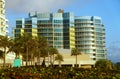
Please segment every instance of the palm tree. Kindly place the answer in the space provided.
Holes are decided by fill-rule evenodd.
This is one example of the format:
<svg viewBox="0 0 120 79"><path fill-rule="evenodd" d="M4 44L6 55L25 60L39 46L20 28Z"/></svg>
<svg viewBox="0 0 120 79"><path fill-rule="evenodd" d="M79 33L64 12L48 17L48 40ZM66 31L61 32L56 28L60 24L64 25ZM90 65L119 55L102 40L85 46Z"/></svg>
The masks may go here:
<svg viewBox="0 0 120 79"><path fill-rule="evenodd" d="M61 67L61 63L63 60L64 62L63 57L61 54L57 54L55 58L56 62L57 60L59 64L59 67Z"/></svg>
<svg viewBox="0 0 120 79"><path fill-rule="evenodd" d="M50 48L49 50L50 60L51 66L53 64L54 66L54 55L57 54L58 54L58 50L55 48ZM53 63L52 60L52 55L53 57Z"/></svg>
<svg viewBox="0 0 120 79"><path fill-rule="evenodd" d="M48 43L45 37L39 36L37 37L35 37L35 38L37 42L36 46L37 44L36 49L36 54L35 54L38 60L37 62L40 63L40 57L42 48L43 49L48 48Z"/></svg>
<svg viewBox="0 0 120 79"><path fill-rule="evenodd" d="M0 49L3 50L3 54L4 52L3 56L4 60L3 58L3 66L5 69L6 59L6 55L9 51L9 48L12 46L13 42L12 43L11 39L8 38L8 36L1 36L0 34Z"/></svg>
<svg viewBox="0 0 120 79"><path fill-rule="evenodd" d="M71 51L71 56L76 56L76 67L77 65L77 55L81 54L80 53L78 49L77 48L73 48Z"/></svg>
<svg viewBox="0 0 120 79"><path fill-rule="evenodd" d="M16 57L19 57L19 54L23 52L24 50L22 46L22 44L19 38L15 38L14 40L13 38L13 44L9 50L15 52L16 53Z"/></svg>
<svg viewBox="0 0 120 79"><path fill-rule="evenodd" d="M48 55L48 51L47 48L44 48L40 50L41 52L41 57L43 57L43 64L41 65L45 66L45 57L49 56Z"/></svg>
<svg viewBox="0 0 120 79"><path fill-rule="evenodd" d="M25 55L24 55L26 59L26 67L28 64L28 60L29 52L29 48L32 46L33 40L31 35L27 33L23 33L19 38L18 36L19 42L20 43L22 50L23 48L23 53L25 53Z"/></svg>
<svg viewBox="0 0 120 79"><path fill-rule="evenodd" d="M53 50L53 48L49 48L49 52L48 50L50 57L50 64L53 65L52 58L54 48Z"/></svg>
<svg viewBox="0 0 120 79"><path fill-rule="evenodd" d="M31 60L32 62L32 58L33 60L36 55L39 59L40 61L40 49L46 48L48 45L48 44L45 38L43 37L38 36L40 37L34 37L31 35L27 33L23 33L22 35L15 39L14 38L15 41L14 46L15 46L17 47L10 49L19 54L19 52L22 52L23 58L26 62L26 65L28 65L28 61L30 61Z"/></svg>
<svg viewBox="0 0 120 79"><path fill-rule="evenodd" d="M29 52L30 56L29 54L30 57L31 65L35 64L34 63L35 56L36 50L35 51L36 47L37 46L31 46L30 50L29 48Z"/></svg>

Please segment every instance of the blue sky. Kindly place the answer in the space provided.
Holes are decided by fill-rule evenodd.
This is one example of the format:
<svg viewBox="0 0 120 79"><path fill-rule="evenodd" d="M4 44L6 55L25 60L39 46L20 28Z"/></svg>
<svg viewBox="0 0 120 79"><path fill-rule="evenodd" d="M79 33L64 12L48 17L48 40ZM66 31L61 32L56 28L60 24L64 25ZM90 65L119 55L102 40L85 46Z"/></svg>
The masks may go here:
<svg viewBox="0 0 120 79"><path fill-rule="evenodd" d="M99 16L101 17L106 29L106 45L108 52L107 56L109 57L107 58L115 62L116 62L120 61L120 34L119 36L120 32L120 0L6 0L6 16L9 21L9 26L8 31L9 29L9 35L12 35L12 30L15 26L15 19L18 18L26 17L28 16L28 12L34 11L45 12L58 12L56 11L60 8L64 9L65 12L74 12L74 15L79 16Z"/></svg>

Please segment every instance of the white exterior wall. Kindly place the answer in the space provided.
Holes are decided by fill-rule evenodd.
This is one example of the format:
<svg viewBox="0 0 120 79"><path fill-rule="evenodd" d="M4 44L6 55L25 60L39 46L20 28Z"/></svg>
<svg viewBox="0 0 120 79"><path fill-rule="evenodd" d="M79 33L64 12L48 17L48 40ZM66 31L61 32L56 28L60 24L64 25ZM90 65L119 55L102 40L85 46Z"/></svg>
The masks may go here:
<svg viewBox="0 0 120 79"><path fill-rule="evenodd" d="M4 35L3 36L7 35L7 31L8 33L7 29L8 25L7 24L8 21L5 16L5 1L4 0L0 0L0 6L1 4L0 9L0 35Z"/></svg>

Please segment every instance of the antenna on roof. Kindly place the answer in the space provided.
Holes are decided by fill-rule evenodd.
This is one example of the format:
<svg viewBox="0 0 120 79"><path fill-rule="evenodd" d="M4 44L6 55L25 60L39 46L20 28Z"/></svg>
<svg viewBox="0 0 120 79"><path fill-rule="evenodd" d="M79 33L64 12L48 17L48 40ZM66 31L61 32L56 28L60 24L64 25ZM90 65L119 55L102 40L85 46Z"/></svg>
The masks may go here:
<svg viewBox="0 0 120 79"><path fill-rule="evenodd" d="M64 10L62 9L58 9L58 13L64 13Z"/></svg>

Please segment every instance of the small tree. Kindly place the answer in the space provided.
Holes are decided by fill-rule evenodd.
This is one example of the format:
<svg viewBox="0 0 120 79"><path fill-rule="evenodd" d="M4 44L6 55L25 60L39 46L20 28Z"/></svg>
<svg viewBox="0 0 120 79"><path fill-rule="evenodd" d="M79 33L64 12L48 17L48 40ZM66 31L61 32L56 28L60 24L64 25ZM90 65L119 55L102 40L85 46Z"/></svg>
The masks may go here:
<svg viewBox="0 0 120 79"><path fill-rule="evenodd" d="M61 63L63 60L64 62L63 57L61 54L57 54L55 58L56 62L57 60L59 64L59 67L61 67Z"/></svg>
<svg viewBox="0 0 120 79"><path fill-rule="evenodd" d="M54 66L54 55L57 54L58 54L58 50L55 48L49 48L50 61L51 65L53 64ZM53 62L52 59L52 55L53 57Z"/></svg>
<svg viewBox="0 0 120 79"><path fill-rule="evenodd" d="M117 70L120 70L120 62L118 62L114 64L114 68Z"/></svg>
<svg viewBox="0 0 120 79"><path fill-rule="evenodd" d="M112 63L110 60L103 59L101 60L96 61L95 66L96 68L101 69L112 69L113 68L113 64Z"/></svg>

